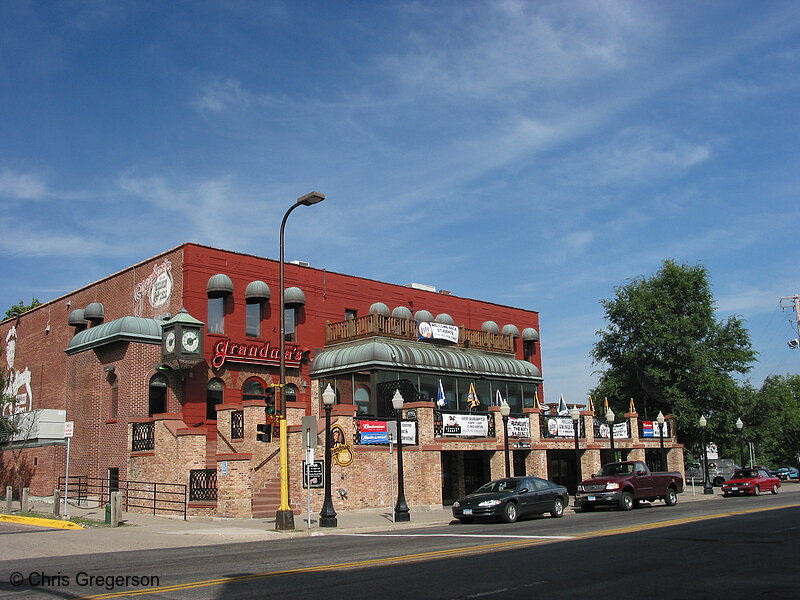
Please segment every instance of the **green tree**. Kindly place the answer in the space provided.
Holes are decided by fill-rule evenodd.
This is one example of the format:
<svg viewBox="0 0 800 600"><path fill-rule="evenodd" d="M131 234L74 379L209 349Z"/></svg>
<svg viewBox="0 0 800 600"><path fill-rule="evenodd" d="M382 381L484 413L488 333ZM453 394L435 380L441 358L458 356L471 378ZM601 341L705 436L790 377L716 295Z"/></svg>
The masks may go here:
<svg viewBox="0 0 800 600"><path fill-rule="evenodd" d="M32 298L31 303L26 305L22 299L15 305L6 311L6 318L10 318L23 313L36 307L41 305L41 302L36 298Z"/></svg>
<svg viewBox="0 0 800 600"><path fill-rule="evenodd" d="M721 322L716 319L707 269L701 265L690 266L667 260L651 278L638 277L615 289L616 298L601 300L609 328L597 332L599 338L591 352L594 364L601 367L599 384L591 393L596 398L608 397L617 409L626 409L631 398L635 400L636 408L644 417L653 419L659 411L675 415L680 440L687 444L697 444L702 436L698 421L702 413L708 417L708 440L728 443L735 439L737 412L742 400L742 388L734 377L748 372L755 355L750 343L749 334L740 318L731 316Z"/></svg>
<svg viewBox="0 0 800 600"><path fill-rule="evenodd" d="M800 375L771 375L764 380L760 390L749 389L742 406L742 419L744 426L742 433L745 441L754 443L756 463L776 467L787 465L798 465L800 461Z"/></svg>

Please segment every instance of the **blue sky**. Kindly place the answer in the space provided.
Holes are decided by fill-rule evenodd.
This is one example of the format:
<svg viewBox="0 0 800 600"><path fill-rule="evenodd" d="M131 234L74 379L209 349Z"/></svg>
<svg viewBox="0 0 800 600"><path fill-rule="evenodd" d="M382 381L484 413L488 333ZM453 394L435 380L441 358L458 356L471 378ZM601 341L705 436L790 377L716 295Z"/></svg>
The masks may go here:
<svg viewBox="0 0 800 600"><path fill-rule="evenodd" d="M33 2L0 0L0 255L3 276L0 307L33 297L46 301L186 241L277 258L279 219L295 198L313 189L327 194L325 203L294 212L287 230L287 259L306 259L315 266L401 284L419 281L469 297L540 311L546 398L581 402L596 380L588 353L604 323L600 302L631 277L655 273L664 259L708 266L721 319L733 313L744 317L760 359L749 377L757 385L770 373L798 373L800 353L785 344L794 337L791 312L779 309L779 297L800 293L798 250L800 171L800 4L793 2L125 2Z"/></svg>

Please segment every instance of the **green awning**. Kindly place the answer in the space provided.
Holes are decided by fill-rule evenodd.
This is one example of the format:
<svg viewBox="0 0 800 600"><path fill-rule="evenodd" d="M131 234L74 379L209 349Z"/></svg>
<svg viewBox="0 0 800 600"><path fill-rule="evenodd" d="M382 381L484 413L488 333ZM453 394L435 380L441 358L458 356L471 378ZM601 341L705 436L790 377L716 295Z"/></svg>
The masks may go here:
<svg viewBox="0 0 800 600"><path fill-rule="evenodd" d="M338 344L334 347L322 350L313 359L310 372L312 379L348 372L376 368L435 372L445 375L485 376L494 378L541 381L542 377L539 369L531 363L507 355L460 348L434 345L424 342L408 342L380 338L346 344Z"/></svg>
<svg viewBox="0 0 800 600"><path fill-rule="evenodd" d="M119 341L129 341L154 344L160 344L162 339L162 332L161 321L140 317L127 316L81 331L73 337L65 351L68 354L73 354Z"/></svg>

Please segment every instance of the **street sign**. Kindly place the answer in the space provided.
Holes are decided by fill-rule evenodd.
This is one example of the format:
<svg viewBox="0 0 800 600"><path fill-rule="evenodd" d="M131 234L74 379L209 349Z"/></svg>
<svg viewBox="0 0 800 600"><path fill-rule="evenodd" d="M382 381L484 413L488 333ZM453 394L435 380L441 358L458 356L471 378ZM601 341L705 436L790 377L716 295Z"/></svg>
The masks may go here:
<svg viewBox="0 0 800 600"><path fill-rule="evenodd" d="M310 463L303 461L303 488L309 488L316 489L324 487L324 461L320 460L316 460Z"/></svg>
<svg viewBox="0 0 800 600"><path fill-rule="evenodd" d="M70 421L66 421L64 424L64 436L65 438L69 438L73 437L74 431L74 422Z"/></svg>
<svg viewBox="0 0 800 600"><path fill-rule="evenodd" d="M318 443L317 428L317 418L313 416L303 416L301 420L301 427L303 435L302 438L304 448L316 448Z"/></svg>
<svg viewBox="0 0 800 600"><path fill-rule="evenodd" d="M396 443L397 439L397 425L396 421L387 421L387 433L389 444Z"/></svg>

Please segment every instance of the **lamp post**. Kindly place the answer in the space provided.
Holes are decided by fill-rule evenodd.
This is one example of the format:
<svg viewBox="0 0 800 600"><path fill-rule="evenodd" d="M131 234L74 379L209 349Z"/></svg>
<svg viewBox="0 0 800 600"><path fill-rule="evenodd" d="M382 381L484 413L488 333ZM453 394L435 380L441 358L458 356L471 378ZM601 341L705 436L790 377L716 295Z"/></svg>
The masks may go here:
<svg viewBox="0 0 800 600"><path fill-rule="evenodd" d="M280 365L279 384L280 415L279 426L280 436L279 443L280 465L280 505L276 513L276 530L294 530L294 515L289 504L288 481L288 449L286 411L286 405L284 391L286 371L285 360L285 296L284 273L284 235L286 222L291 212L299 206L310 206L326 199L324 195L316 192L312 192L301 197L286 211L281 222L279 240L279 275L280 297L279 334Z"/></svg>
<svg viewBox="0 0 800 600"><path fill-rule="evenodd" d="M397 501L394 510L394 514L395 522L406 522L410 521L410 517L409 508L406 501L404 491L403 453L402 432L401 427L402 409L404 400L398 388L394 394L391 401L396 414L397 432L398 470L398 492Z"/></svg>
<svg viewBox="0 0 800 600"><path fill-rule="evenodd" d="M573 407L570 413L573 423L575 450L576 474L577 479L576 484L576 488L582 479L581 470L580 454L579 445L579 427L580 411L577 407Z"/></svg>
<svg viewBox="0 0 800 600"><path fill-rule="evenodd" d="M745 463L744 442L743 437L743 430L744 424L741 418L737 418L735 425L739 431L740 437L740 455L741 461L740 465L743 469L746 466Z"/></svg>
<svg viewBox="0 0 800 600"><path fill-rule="evenodd" d="M510 407L507 402L503 400L500 407L500 413L502 417L504 436L504 447L505 469L505 476L510 477L509 445L508 438L508 422L510 411Z"/></svg>
<svg viewBox="0 0 800 600"><path fill-rule="evenodd" d="M666 464L664 448L663 431L665 420L663 413L660 410L657 416L657 420L659 427L660 450L661 458L661 470L663 471L667 470L666 468Z"/></svg>
<svg viewBox="0 0 800 600"><path fill-rule="evenodd" d="M699 423L702 433L703 458L704 468L704 494L713 494L713 488L709 478L707 448L706 431L707 421L704 415L700 416Z"/></svg>
<svg viewBox="0 0 800 600"><path fill-rule="evenodd" d="M610 448L612 455L612 462L616 462L616 455L614 443L614 429L615 413L609 408L605 416L609 427L610 444Z"/></svg>
<svg viewBox="0 0 800 600"><path fill-rule="evenodd" d="M336 395L329 383L322 395L325 412L325 492L319 523L320 527L337 527L337 514L333 506L331 494L331 411L336 398Z"/></svg>

